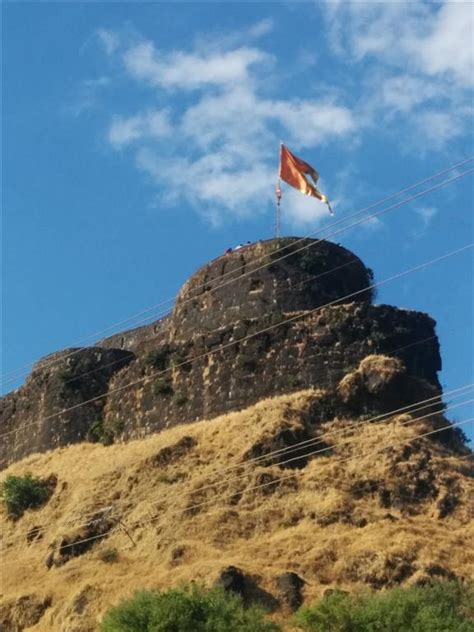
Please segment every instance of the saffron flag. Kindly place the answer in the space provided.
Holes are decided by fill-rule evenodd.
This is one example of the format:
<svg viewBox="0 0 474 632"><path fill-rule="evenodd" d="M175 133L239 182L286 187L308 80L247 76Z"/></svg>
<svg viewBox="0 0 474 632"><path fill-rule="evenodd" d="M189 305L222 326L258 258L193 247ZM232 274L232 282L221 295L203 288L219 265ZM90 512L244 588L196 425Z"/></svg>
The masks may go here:
<svg viewBox="0 0 474 632"><path fill-rule="evenodd" d="M297 189L301 192L305 194L316 198L327 204L331 214L333 214L328 198L315 187L319 178L319 173L310 165L293 154L285 145L281 144L280 149L280 156L279 177L290 185ZM313 184L309 179L313 180Z"/></svg>

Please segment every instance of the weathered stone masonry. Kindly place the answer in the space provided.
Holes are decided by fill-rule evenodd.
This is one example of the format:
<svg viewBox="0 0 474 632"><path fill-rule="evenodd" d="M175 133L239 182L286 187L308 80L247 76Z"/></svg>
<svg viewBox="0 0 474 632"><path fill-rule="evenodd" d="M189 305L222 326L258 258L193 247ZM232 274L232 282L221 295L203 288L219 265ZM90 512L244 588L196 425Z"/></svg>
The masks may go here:
<svg viewBox="0 0 474 632"><path fill-rule="evenodd" d="M141 436L173 425L211 417L247 406L265 397L312 386L333 387L368 354L379 353L402 358L409 375L424 379L439 389L437 374L441 367L438 342L434 330L435 322L425 314L384 305L371 305L372 293L365 290L371 283L371 273L358 258L344 248L329 242L288 238L257 243L221 257L202 267L183 286L172 313L161 321L104 339L95 347L74 351L66 350L37 364L24 385L1 400L1 432L17 431L6 436L1 448L0 461L3 466L30 453L85 440L115 441ZM283 245L288 247L283 253L275 253ZM23 426L34 422L36 426L21 430ZM56 415L66 408L73 408L68 412ZM281 323L292 316L292 322Z"/></svg>

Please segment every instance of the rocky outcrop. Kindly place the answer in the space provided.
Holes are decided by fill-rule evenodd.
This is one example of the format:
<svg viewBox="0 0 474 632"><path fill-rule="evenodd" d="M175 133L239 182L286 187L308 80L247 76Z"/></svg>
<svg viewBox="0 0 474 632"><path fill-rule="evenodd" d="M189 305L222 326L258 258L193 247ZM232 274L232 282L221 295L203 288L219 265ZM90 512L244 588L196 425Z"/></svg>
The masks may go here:
<svg viewBox="0 0 474 632"><path fill-rule="evenodd" d="M2 466L31 453L86 440L108 442L138 437L178 424L190 422L246 407L266 397L312 387L332 389L368 355L379 354L400 358L403 376L393 375L392 396L396 398L398 380L413 381L415 391L422 379L431 389L440 389L437 376L441 363L434 322L428 315L384 305L372 305L372 274L356 256L340 246L325 241L288 239L257 243L221 257L204 266L184 284L172 313L155 323L101 340L97 347L65 350L41 360L23 386L1 399L3 440L0 456ZM348 383L345 395L352 405L375 412L386 405L377 394L377 376L366 367Z"/></svg>
<svg viewBox="0 0 474 632"><path fill-rule="evenodd" d="M5 631L20 632L35 625L43 616L45 612L51 605L52 601L50 597L42 598L32 594L28 594L12 600L4 602L0 605L0 628Z"/></svg>

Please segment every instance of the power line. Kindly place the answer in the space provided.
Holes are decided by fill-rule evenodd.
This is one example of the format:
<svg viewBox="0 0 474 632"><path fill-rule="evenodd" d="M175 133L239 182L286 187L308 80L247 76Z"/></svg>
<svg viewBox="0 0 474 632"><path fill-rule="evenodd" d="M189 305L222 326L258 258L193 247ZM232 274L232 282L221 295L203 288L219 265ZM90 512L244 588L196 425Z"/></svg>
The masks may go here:
<svg viewBox="0 0 474 632"><path fill-rule="evenodd" d="M33 422L0 434L0 438L13 434L54 418L88 404L99 400L130 387L145 382L183 366L188 365L231 347L281 326L305 317L319 310L329 307L346 299L351 298L376 287L379 287L387 283L422 269L460 253L474 246L473 242L462 247L423 263L389 277L384 280L370 285L357 291L336 299L322 306L306 311L303 315L298 314L234 341L222 345L213 350L201 354L189 360L178 363L174 366L148 375L125 385L112 389L105 393L97 396L53 414ZM68 419L63 422L68 424Z"/></svg>
<svg viewBox="0 0 474 632"><path fill-rule="evenodd" d="M438 411L431 411L421 417L403 422L401 426L433 416L434 416L473 402L473 399L450 405L445 407L441 400L442 395L437 395L381 414L364 421L357 420L338 430L324 432L320 435L264 454L220 469L211 474L217 476L238 468L244 468L248 466L284 453L288 454L323 443L325 437L336 437L376 422L381 423L396 415L405 414L411 415L424 409L439 405L443 407ZM285 461L277 462L279 466L289 463L295 460L322 453L353 442L348 440L318 450L294 457ZM74 526L74 528L82 528L97 522L97 515L107 511L116 510L124 503L115 503L114 505L102 507L90 512L90 516L96 516L91 521ZM245 477L246 473L228 478L223 478L216 482L194 489L193 494ZM472 390L474 383L447 392L445 395L452 395L455 399L467 395L465 391ZM61 523L48 523L41 526L42 533L49 526L56 526L74 524L74 520ZM169 495L175 498L185 496L187 492L174 492ZM160 496L150 500L150 504L160 500L168 500L167 496ZM18 534L14 539L20 539L27 534Z"/></svg>
<svg viewBox="0 0 474 632"><path fill-rule="evenodd" d="M328 237L333 237L338 235L349 229L375 218L401 206L428 193L438 189L457 180L474 171L474 169L470 169L430 188L418 193L376 213L367 216L349 225L332 232L323 239L318 239L295 250L294 245L308 238L299 239L284 247L273 252L273 256L277 253L291 248L290 252L259 267L251 269L235 278L228 279L227 281L215 287L211 287L206 296L215 292L223 287L239 281L267 267L283 260L327 240ZM328 228L347 221L352 217L360 215L364 210L337 221ZM180 307L194 300L199 300L202 294L189 297L181 302ZM140 321L136 325L145 323L162 314L158 313ZM207 284L198 285L195 290L205 288L209 285ZM234 274L235 271L230 271L222 276L221 279L229 275ZM254 263L267 258L264 256L253 261ZM80 351L72 351L71 355Z"/></svg>
<svg viewBox="0 0 474 632"><path fill-rule="evenodd" d="M324 230L328 230L357 216L398 196L447 173L474 160L474 158L469 158L418 182L374 203L367 207L353 214L334 222ZM126 323L165 304L170 303L176 299L176 295L174 297L167 300L140 312L107 328L80 340L76 344L102 334L111 329ZM472 172L472 168L427 190L410 197L382 211L387 212L423 195L442 187ZM274 255L287 249L315 235L319 231L314 231L306 236L297 240L274 251ZM352 224L326 236L326 238L334 236L347 229L355 226L381 214L381 212L366 217L361 221ZM311 247L323 241L323 239L320 239L296 251L293 251L275 261L279 261L307 247ZM5 376L19 372L24 373L24 369L30 367L34 362L3 375ZM262 266L236 279L231 279L229 282L237 281L251 273L258 271L267 266ZM152 318L156 318L158 314L146 318L136 323L135 326ZM62 360L73 355L82 349L72 351L70 354L59 358ZM234 273L234 271L230 271L222 275L221 279ZM196 287L196 289L200 289L208 287L208 283ZM213 289L215 290L228 284L227 282ZM254 263L264 259L264 255L259 259L254 260ZM193 297L185 300L183 304L190 300L192 300L197 297ZM55 363L59 359L52 359L51 364ZM16 377L7 381L7 383L19 378ZM45 367L50 366L47 363Z"/></svg>
<svg viewBox="0 0 474 632"><path fill-rule="evenodd" d="M338 464L375 455L387 449L412 442L417 439L427 437L446 430L461 426L474 420L474 417L426 432L418 434L408 439L387 444L380 447L373 451L347 457L335 461L334 464ZM214 499L203 501L179 510L171 511L168 515L180 514L184 511L188 512L213 503L226 498L231 498L235 496L235 492L221 495ZM301 476L306 473L303 471L300 471L263 483L246 488L246 492L274 485L281 482ZM72 547L106 537L116 531L118 527L114 527L102 533L68 544L62 545L61 551ZM146 520L138 520L129 527L132 528L143 527L156 521L159 515L156 515Z"/></svg>
<svg viewBox="0 0 474 632"><path fill-rule="evenodd" d="M355 487L350 487L343 491L348 491L357 492L358 490L363 491L373 491L379 487L380 485L384 484L384 481L374 481L367 485L361 482L361 483ZM409 474L413 474L430 469L433 465L423 466L424 467L411 469ZM454 457L459 461L466 459L472 459L474 454L470 454L466 454L459 456Z"/></svg>
<svg viewBox="0 0 474 632"><path fill-rule="evenodd" d="M123 362L123 358L119 358L89 371L82 373L64 381L65 385L72 383L85 377L96 373L102 371L107 368ZM356 256L355 258L337 267L317 275L312 276L302 281L298 285L298 290L301 290L302 286L324 276L354 264L360 260ZM393 351L388 351L385 353L394 353L410 346L413 346L419 343L415 342ZM206 332L206 335L211 335L221 330L223 326L221 326ZM281 293L287 292L283 289L274 293L276 297ZM426 341L433 339L437 337L436 335L425 338Z"/></svg>

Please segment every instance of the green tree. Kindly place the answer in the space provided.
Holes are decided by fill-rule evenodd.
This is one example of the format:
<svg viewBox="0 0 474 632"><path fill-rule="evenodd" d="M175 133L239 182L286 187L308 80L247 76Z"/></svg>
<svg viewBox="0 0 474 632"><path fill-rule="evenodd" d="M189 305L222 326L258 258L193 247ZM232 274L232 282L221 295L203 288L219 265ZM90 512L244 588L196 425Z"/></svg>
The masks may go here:
<svg viewBox="0 0 474 632"><path fill-rule="evenodd" d="M244 609L240 598L219 588L207 590L199 586L192 586L172 589L165 592L153 591L142 591L137 593L130 599L122 602L107 612L100 627L100 632L279 632L280 628L277 624L265 620L263 611L256 607Z"/></svg>

